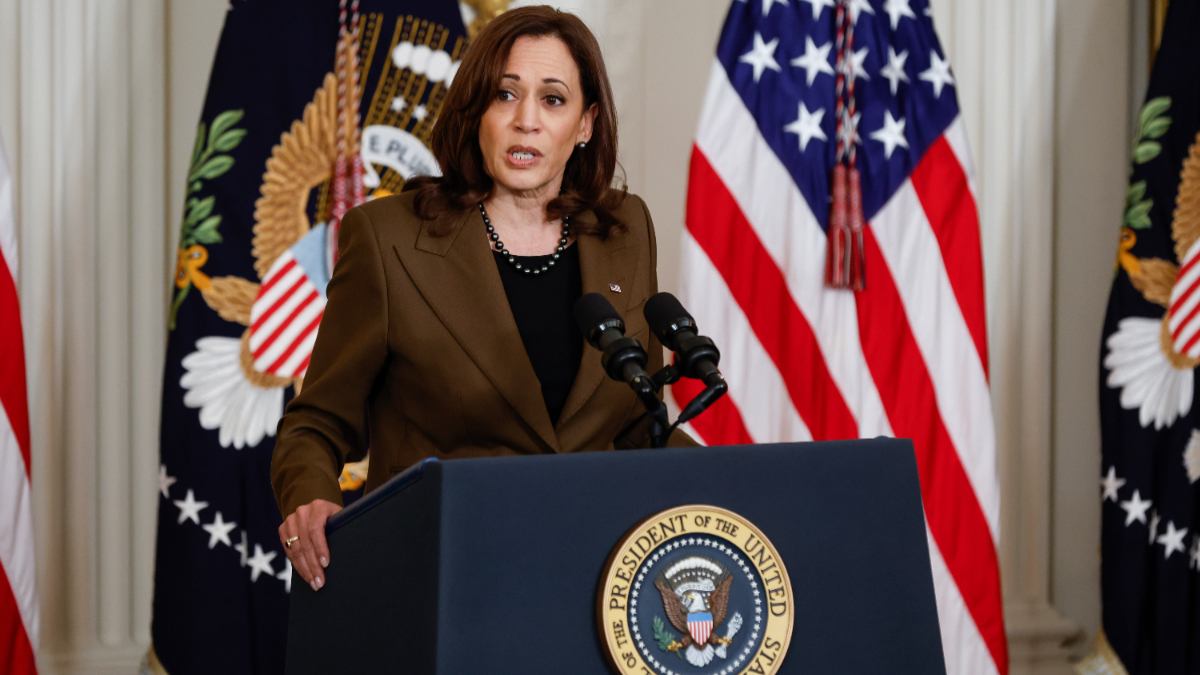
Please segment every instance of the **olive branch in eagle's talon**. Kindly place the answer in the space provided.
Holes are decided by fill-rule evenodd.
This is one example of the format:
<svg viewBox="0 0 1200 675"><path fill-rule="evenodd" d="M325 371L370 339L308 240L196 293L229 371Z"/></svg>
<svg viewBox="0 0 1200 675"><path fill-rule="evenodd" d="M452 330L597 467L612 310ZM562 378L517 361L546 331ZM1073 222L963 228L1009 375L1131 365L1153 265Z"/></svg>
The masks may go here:
<svg viewBox="0 0 1200 675"><path fill-rule="evenodd" d="M654 638L659 648L664 651L674 652L681 660L683 657L682 651L684 645L675 639L673 635L665 629L665 623L661 617L656 616L653 621Z"/></svg>

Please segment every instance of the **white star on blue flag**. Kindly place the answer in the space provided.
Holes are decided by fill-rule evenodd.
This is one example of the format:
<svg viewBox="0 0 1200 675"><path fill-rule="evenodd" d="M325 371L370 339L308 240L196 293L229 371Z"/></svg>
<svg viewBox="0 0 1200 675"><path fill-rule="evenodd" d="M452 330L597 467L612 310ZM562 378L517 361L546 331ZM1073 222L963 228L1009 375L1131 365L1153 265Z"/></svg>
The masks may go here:
<svg viewBox="0 0 1200 675"><path fill-rule="evenodd" d="M830 190L829 178L837 158L838 138L857 147L855 162L861 176L864 218L870 219L902 185L934 140L939 138L959 113L955 95L942 95L956 84L927 13L928 0L850 0L847 7L854 26L853 43L843 60L838 58L835 0L751 0L733 3L717 51L718 59L769 146L785 166L823 228L828 226ZM838 128L836 76L839 69L854 85L854 110Z"/></svg>

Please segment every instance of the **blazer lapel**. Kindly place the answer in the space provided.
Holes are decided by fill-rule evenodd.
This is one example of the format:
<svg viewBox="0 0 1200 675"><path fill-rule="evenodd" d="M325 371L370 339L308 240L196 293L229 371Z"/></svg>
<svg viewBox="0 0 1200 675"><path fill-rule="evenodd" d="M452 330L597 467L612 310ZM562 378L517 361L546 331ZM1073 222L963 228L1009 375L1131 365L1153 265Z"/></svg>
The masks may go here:
<svg viewBox="0 0 1200 675"><path fill-rule="evenodd" d="M396 245L396 252L422 296L468 355L526 423L555 451L559 450L557 437L546 409L539 381L529 359L511 311L491 250L486 244L486 236L482 216L472 208L468 213L448 217L453 223L453 231L444 237L436 237L429 233L428 223L424 225L413 248Z"/></svg>
<svg viewBox="0 0 1200 675"><path fill-rule="evenodd" d="M575 244L579 247L583 293L600 293L610 301L618 312L625 316L633 295L627 287L626 278L629 273L626 234L613 234L606 241L594 236L580 236ZM607 376L602 368L599 353L589 345L585 345L581 363L572 388L569 393L557 425L559 429L575 414L580 411ZM575 220L585 222L595 222L596 218L592 211L588 211L579 215ZM613 290L613 284L620 290Z"/></svg>

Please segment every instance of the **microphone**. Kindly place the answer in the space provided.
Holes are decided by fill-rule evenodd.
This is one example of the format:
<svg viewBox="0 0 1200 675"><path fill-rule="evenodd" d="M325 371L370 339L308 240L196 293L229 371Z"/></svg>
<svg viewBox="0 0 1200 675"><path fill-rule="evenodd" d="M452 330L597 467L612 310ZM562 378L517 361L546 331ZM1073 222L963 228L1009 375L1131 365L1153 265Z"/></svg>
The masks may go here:
<svg viewBox="0 0 1200 675"><path fill-rule="evenodd" d="M677 298L670 293L662 292L650 298L644 305L643 313L650 328L663 344L676 354L676 367L683 376L703 381L707 387L684 407L676 421L676 426L697 416L728 391L728 387L717 367L720 357L719 350L711 339L700 335L694 318L687 312Z"/></svg>
<svg viewBox="0 0 1200 675"><path fill-rule="evenodd" d="M579 298L574 307L574 314L578 327L588 343L602 353L601 363L608 376L614 380L626 382L634 391L648 411L653 413L663 405L657 397L654 383L644 370L648 362L647 352L637 340L624 335L625 325L620 315L606 298L598 293L588 293Z"/></svg>
<svg viewBox="0 0 1200 675"><path fill-rule="evenodd" d="M653 296L645 303L643 312L649 326L663 344L677 354L676 366L683 376L704 381L707 386L716 386L725 383L717 367L720 357L719 351L710 338L699 336L695 320L683 307L679 300L670 293L662 292Z"/></svg>

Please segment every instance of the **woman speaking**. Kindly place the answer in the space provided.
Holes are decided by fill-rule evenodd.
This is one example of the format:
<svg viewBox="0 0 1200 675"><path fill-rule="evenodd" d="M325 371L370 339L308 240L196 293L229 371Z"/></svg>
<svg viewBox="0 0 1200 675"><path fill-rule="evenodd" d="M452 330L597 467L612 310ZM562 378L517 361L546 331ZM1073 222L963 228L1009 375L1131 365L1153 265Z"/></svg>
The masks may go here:
<svg viewBox="0 0 1200 675"><path fill-rule="evenodd" d="M612 186L617 154L617 128L613 98L598 42L578 17L543 6L508 11L486 27L468 49L431 135L431 147L444 175L411 180L400 195L379 199L347 212L340 226L339 258L327 290L328 301L303 387L280 422L272 469L273 486L284 520L278 532L294 568L315 589L321 589L330 560L323 530L328 517L342 508L338 477L344 462L361 459L371 445L368 492L419 460L595 451L649 446L650 419L630 388L605 376L598 354L584 354L584 340L573 320L572 307L582 293L602 292L624 317L628 333L647 347L650 373L662 366L662 348L647 328L640 306L658 290L654 229L644 201ZM684 434L675 432L672 444L693 444Z"/></svg>

